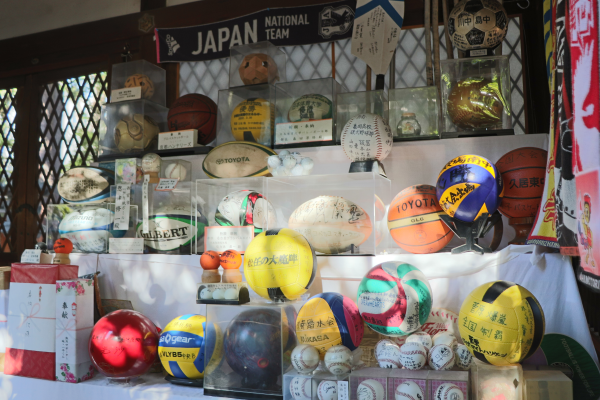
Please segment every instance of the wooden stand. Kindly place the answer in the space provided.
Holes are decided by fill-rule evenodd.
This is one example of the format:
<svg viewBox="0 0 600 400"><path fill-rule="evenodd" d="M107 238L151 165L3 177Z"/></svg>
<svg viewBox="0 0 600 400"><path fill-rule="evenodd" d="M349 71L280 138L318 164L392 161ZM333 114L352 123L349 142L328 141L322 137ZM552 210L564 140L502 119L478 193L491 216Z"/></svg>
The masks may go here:
<svg viewBox="0 0 600 400"><path fill-rule="evenodd" d="M516 234L514 239L508 243L511 245L525 245L528 236L532 228L534 221L534 217L524 217L520 218L509 218L508 221L510 226L514 228Z"/></svg>
<svg viewBox="0 0 600 400"><path fill-rule="evenodd" d="M223 273L223 283L233 283L242 282L242 275L239 269L225 269Z"/></svg>
<svg viewBox="0 0 600 400"><path fill-rule="evenodd" d="M202 283L220 283L221 281L221 277L218 269L214 270L204 270L201 279Z"/></svg>
<svg viewBox="0 0 600 400"><path fill-rule="evenodd" d="M68 265L71 263L69 257L70 253L55 253L55 256L52 263L55 264L59 264Z"/></svg>

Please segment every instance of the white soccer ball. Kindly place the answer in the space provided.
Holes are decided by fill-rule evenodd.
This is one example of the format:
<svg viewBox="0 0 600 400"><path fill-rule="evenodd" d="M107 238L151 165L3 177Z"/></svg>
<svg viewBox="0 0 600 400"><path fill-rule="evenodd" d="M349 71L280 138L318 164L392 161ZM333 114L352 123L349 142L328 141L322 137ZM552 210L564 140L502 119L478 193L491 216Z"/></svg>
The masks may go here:
<svg viewBox="0 0 600 400"><path fill-rule="evenodd" d="M442 331L435 334L432 339L433 343L434 346L440 344L444 344L450 347L454 350L458 344L457 339L453 334L446 331Z"/></svg>
<svg viewBox="0 0 600 400"><path fill-rule="evenodd" d="M379 364L380 368L391 368L393 369L402 367L400 358L401 350L399 346L391 340L387 339L381 339L376 345L374 350L375 356Z"/></svg>
<svg viewBox="0 0 600 400"><path fill-rule="evenodd" d="M384 119L379 115L367 113L355 116L348 121L344 127L341 134L341 145L346 155L352 162L357 161L362 161L377 160L381 161L387 157L391 151L393 142L392 130Z"/></svg>
<svg viewBox="0 0 600 400"><path fill-rule="evenodd" d="M401 362L404 368L412 370L418 370L422 368L426 365L427 361L427 351L425 347L419 343L413 342L406 342L400 349L401 352L400 357Z"/></svg>
<svg viewBox="0 0 600 400"><path fill-rule="evenodd" d="M439 344L432 347L429 353L429 365L432 369L437 370L450 370L454 365L454 357L455 357L453 349L451 347L444 344Z"/></svg>
<svg viewBox="0 0 600 400"><path fill-rule="evenodd" d="M396 388L395 393L395 400L424 400L425 398L423 391L420 386L416 383L412 381L405 381Z"/></svg>
<svg viewBox="0 0 600 400"><path fill-rule="evenodd" d="M187 175L187 170L183 164L179 162L175 162L170 164L165 168L165 178L172 179L178 179L181 181L185 180L185 179Z"/></svg>
<svg viewBox="0 0 600 400"><path fill-rule="evenodd" d="M308 377L296 377L291 380L290 385L290 392L294 400L312 400L312 395L316 390L316 382L312 379Z"/></svg>
<svg viewBox="0 0 600 400"><path fill-rule="evenodd" d="M384 400L385 393L383 385L379 382L373 379L367 379L360 383L357 389L357 400Z"/></svg>
<svg viewBox="0 0 600 400"><path fill-rule="evenodd" d="M348 373L352 370L352 362L353 358L352 353L348 348L342 345L336 345L328 349L324 357L324 362L326 367L332 374L337 375L342 375Z"/></svg>
<svg viewBox="0 0 600 400"><path fill-rule="evenodd" d="M456 365L460 368L464 370L468 370L473 362L473 356L466 346L462 344L458 344L455 350L455 357Z"/></svg>
<svg viewBox="0 0 600 400"><path fill-rule="evenodd" d="M160 172L162 160L161 157L156 154L152 153L147 153L142 158L142 171L145 173L158 173Z"/></svg>
<svg viewBox="0 0 600 400"><path fill-rule="evenodd" d="M313 371L318 367L320 359L319 354L315 347L310 345L304 344L296 346L292 352L291 357L291 363L294 368L300 373L309 373Z"/></svg>
<svg viewBox="0 0 600 400"><path fill-rule="evenodd" d="M406 342L406 343L410 343L413 342L418 343L422 345L429 351L433 345L432 339L430 335L425 332L415 332L407 337Z"/></svg>
<svg viewBox="0 0 600 400"><path fill-rule="evenodd" d="M213 291L209 288L203 288L200 294L201 299L212 299L213 297Z"/></svg>
<svg viewBox="0 0 600 400"><path fill-rule="evenodd" d="M325 380L319 383L317 390L317 395L319 400L338 400L337 387L337 382L333 381Z"/></svg>
<svg viewBox="0 0 600 400"><path fill-rule="evenodd" d="M464 394L459 387L452 383L443 383L435 390L434 399L437 400L464 400Z"/></svg>
<svg viewBox="0 0 600 400"><path fill-rule="evenodd" d="M212 298L216 300L224 299L224 290L222 289L215 289L212 294Z"/></svg>
<svg viewBox="0 0 600 400"><path fill-rule="evenodd" d="M229 288L231 289L227 289L224 294L224 298L228 300L234 300L238 299L238 290L237 290L233 288Z"/></svg>

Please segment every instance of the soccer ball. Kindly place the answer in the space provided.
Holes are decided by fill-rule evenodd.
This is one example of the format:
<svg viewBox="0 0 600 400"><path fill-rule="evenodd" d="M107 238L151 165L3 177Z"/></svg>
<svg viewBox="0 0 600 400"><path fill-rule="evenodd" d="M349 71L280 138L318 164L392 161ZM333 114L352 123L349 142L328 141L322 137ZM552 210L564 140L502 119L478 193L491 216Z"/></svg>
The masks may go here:
<svg viewBox="0 0 600 400"><path fill-rule="evenodd" d="M451 40L455 47L463 51L482 49L492 49L500 45L506 34L508 26L508 19L506 11L498 1L494 0L463 0L454 7L450 14L448 21L448 31Z"/></svg>

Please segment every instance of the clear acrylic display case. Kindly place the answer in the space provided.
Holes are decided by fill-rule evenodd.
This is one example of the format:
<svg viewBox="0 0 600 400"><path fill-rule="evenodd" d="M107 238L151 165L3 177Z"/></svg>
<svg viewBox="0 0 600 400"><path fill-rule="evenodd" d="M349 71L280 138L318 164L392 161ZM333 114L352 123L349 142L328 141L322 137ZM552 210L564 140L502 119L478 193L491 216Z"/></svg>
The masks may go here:
<svg viewBox="0 0 600 400"><path fill-rule="evenodd" d="M115 160L115 184L134 184L141 183L143 179L142 164L141 158L129 158L125 159L119 159Z"/></svg>
<svg viewBox="0 0 600 400"><path fill-rule="evenodd" d="M114 230L115 203L102 203L98 204L73 204L47 205L47 212L46 241L49 251L53 252L54 242L60 238L68 238L73 244L73 253L107 253L109 238L137 238L135 228L138 221L138 207L134 205L130 206L128 230Z"/></svg>
<svg viewBox="0 0 600 400"><path fill-rule="evenodd" d="M303 302L295 302L282 304L250 303L241 306L231 305L207 305L207 327L204 338L207 344L217 343L213 346L206 345L205 356L204 394L213 396L247 398L276 399L282 398L285 373L292 370L290 359L291 352L297 344L295 332L295 317ZM218 344L223 343L220 350Z"/></svg>
<svg viewBox="0 0 600 400"><path fill-rule="evenodd" d="M389 124L393 133L394 141L403 141L436 139L440 139L439 124L439 109L440 101L437 86L427 86L425 87L394 89L389 89Z"/></svg>
<svg viewBox="0 0 600 400"><path fill-rule="evenodd" d="M196 180L196 197L201 205L199 209L202 215L206 216L208 224L205 230L206 235L202 241L198 241L196 252L201 253L208 250L214 250L218 252L222 252L229 249L233 249L243 254L247 246L255 235L265 230L276 226L276 216L272 203L268 201L267 190L267 177L248 177L246 178L205 179ZM242 201L248 201L248 206L243 210ZM241 211L246 211L246 218L240 218ZM248 215L248 210L253 210L252 215Z"/></svg>
<svg viewBox="0 0 600 400"><path fill-rule="evenodd" d="M357 400L371 397L364 397L357 394L359 387L364 381L371 380L378 382L381 386L381 388L370 386L376 389L376 393L380 391L377 389L382 389L383 393L382 399L388 399L388 383L389 375L392 370L391 369L373 368L363 368L352 372L349 378L349 396L350 400Z"/></svg>
<svg viewBox="0 0 600 400"><path fill-rule="evenodd" d="M141 98L151 101L162 106L166 106L166 71L163 69L145 60L138 60L113 65L111 79L111 103L115 101L119 93L117 91L128 88L137 87L141 87Z"/></svg>
<svg viewBox="0 0 600 400"><path fill-rule="evenodd" d="M523 398L529 400L573 400L574 396L573 389L573 381L563 373L555 370L526 371L522 372L524 381Z"/></svg>
<svg viewBox="0 0 600 400"><path fill-rule="evenodd" d="M397 387L408 380L418 384L425 396L422 400L431 400L427 395L427 378L429 374L430 370L391 369L388 376L387 400L396 400L395 393Z"/></svg>
<svg viewBox="0 0 600 400"><path fill-rule="evenodd" d="M275 148L285 148L330 145L335 145L336 133L336 103L338 94L346 91L345 87L332 78L323 78L276 84Z"/></svg>
<svg viewBox="0 0 600 400"><path fill-rule="evenodd" d="M481 400L503 395L505 399L522 400L523 396L524 385L523 370L520 364L516 364L507 366L498 366L490 365L475 359L471 367L471 382L473 398L476 400Z"/></svg>
<svg viewBox="0 0 600 400"><path fill-rule="evenodd" d="M427 390L429 399L436 399L435 394L439 387L443 384L452 384L457 386L462 392L464 400L470 400L469 375L469 371L438 371L430 370L428 376L428 388Z"/></svg>
<svg viewBox="0 0 600 400"><path fill-rule="evenodd" d="M275 110L275 85L261 84L259 85L243 86L219 91L217 133L217 145L233 141L240 140L255 142L269 147L273 145Z"/></svg>
<svg viewBox="0 0 600 400"><path fill-rule="evenodd" d="M124 155L131 154L138 156L145 152L157 150L158 134L166 130L168 109L165 107L146 100L134 100L120 103L102 105L101 120L99 131L99 160L122 158Z"/></svg>
<svg viewBox="0 0 600 400"><path fill-rule="evenodd" d="M370 113L380 115L385 121L389 121L389 106L388 97L384 90L374 90L370 91L356 92L338 94L337 98L336 133L336 143L341 143L341 133L346 123L353 117L359 114Z"/></svg>
<svg viewBox="0 0 600 400"><path fill-rule="evenodd" d="M311 374L301 374L293 369L284 375L283 386L283 400L292 400L303 399L320 400L318 396L318 387L322 381L332 381L336 387L339 381L348 381L349 374L344 379L325 371L316 371ZM341 393L336 389L336 390L339 399ZM333 398L336 397L328 393L328 394Z"/></svg>
<svg viewBox="0 0 600 400"><path fill-rule="evenodd" d="M441 125L442 138L498 134L514 134L512 127L512 118L510 72L508 56L492 56L488 57L452 59L441 61L441 108L442 112Z"/></svg>
<svg viewBox="0 0 600 400"><path fill-rule="evenodd" d="M192 162L180 159L170 159L163 159L161 165L161 177L169 179L179 179L180 182L190 182L192 175Z"/></svg>
<svg viewBox="0 0 600 400"><path fill-rule="evenodd" d="M389 233L387 229L386 210L385 205L390 203L391 184L389 179L383 177L376 172L323 175L271 177L267 179L267 197L275 209L277 219L274 227L294 229L304 235L314 248L317 254L364 255L382 254L388 246ZM361 208L366 213L364 217ZM327 209L330 213L321 210Z"/></svg>
<svg viewBox="0 0 600 400"><path fill-rule="evenodd" d="M287 56L280 48L267 41L266 41L231 47L230 54L229 87L232 88L242 86L268 83L273 84L286 81L286 66Z"/></svg>

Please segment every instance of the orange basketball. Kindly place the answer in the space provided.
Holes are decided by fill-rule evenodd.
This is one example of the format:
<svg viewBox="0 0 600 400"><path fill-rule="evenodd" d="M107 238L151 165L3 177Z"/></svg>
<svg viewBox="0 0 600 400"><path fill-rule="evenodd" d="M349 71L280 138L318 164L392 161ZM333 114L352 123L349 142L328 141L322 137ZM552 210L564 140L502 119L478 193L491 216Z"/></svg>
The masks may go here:
<svg viewBox="0 0 600 400"><path fill-rule="evenodd" d="M240 253L234 250L227 250L221 254L221 258L220 265L225 269L239 269L242 264L242 258Z"/></svg>
<svg viewBox="0 0 600 400"><path fill-rule="evenodd" d="M182 96L173 102L168 113L168 126L171 131L197 129L198 131L198 144L207 145L216 138L217 106L213 100L208 97L201 94L194 93Z"/></svg>
<svg viewBox="0 0 600 400"><path fill-rule="evenodd" d="M53 248L55 252L55 253L59 253L66 254L72 253L73 249L73 246L72 241L66 238L59 238L59 239L55 241Z"/></svg>
<svg viewBox="0 0 600 400"><path fill-rule="evenodd" d="M219 268L221 260L219 254L215 251L209 250L211 251L205 251L202 255L200 259L200 263L201 267L205 270L215 270Z"/></svg>
<svg viewBox="0 0 600 400"><path fill-rule="evenodd" d="M502 176L504 189L504 196L498 209L504 215L510 218L535 217L540 204L543 193L547 158L547 151L539 148L529 147L524 147L513 150L507 153L498 160L496 166Z"/></svg>
<svg viewBox="0 0 600 400"><path fill-rule="evenodd" d="M398 193L390 205L388 213L388 228L394 241L403 249L412 253L419 254L433 253L439 251L452 240L453 234L448 227L439 217L443 212L437 200L435 187L430 185L416 185L405 189Z"/></svg>

